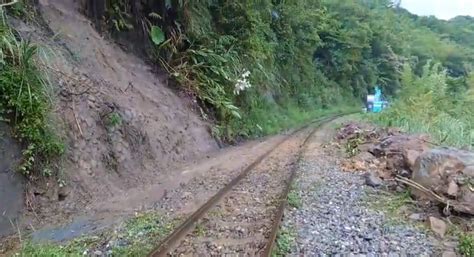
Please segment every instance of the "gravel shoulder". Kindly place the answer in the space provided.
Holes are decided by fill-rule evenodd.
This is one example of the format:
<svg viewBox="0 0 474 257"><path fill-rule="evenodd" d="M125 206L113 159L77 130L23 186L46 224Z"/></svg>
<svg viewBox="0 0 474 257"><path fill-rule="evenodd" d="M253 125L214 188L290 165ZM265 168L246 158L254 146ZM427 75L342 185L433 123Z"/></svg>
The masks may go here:
<svg viewBox="0 0 474 257"><path fill-rule="evenodd" d="M326 126L315 135L300 164L298 178L294 189L299 201L298 207L289 207L286 212L282 230L285 236L276 243L280 246L280 254L285 254L281 250L286 247L286 254L293 256L299 255L310 256L342 255L353 254L365 256L432 256L439 252L437 248L438 242L424 230L408 224L392 222L391 218L387 216L383 210L378 210L370 207L370 199L376 199L381 192L365 185L365 181L362 175L344 172L340 168L341 154L328 143L334 134L334 123Z"/></svg>

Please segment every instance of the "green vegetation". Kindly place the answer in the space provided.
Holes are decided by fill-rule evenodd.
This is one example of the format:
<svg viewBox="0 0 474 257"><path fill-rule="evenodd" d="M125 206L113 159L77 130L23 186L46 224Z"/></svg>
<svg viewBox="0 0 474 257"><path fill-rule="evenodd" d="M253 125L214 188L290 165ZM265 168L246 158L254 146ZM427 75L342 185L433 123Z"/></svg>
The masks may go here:
<svg viewBox="0 0 474 257"><path fill-rule="evenodd" d="M42 257L83 256L87 253L93 254L94 250L104 246L104 242L102 238L108 238L109 241L120 240L120 246L116 246L112 248L112 252L113 256L146 256L156 244L158 242L171 232L174 227L178 224L179 220L169 220L156 213L145 213L137 216L124 223L122 227L115 232L110 232L100 237L87 237L75 240L63 246L57 245L43 245L27 243L25 244L18 255L28 257Z"/></svg>
<svg viewBox="0 0 474 257"><path fill-rule="evenodd" d="M84 253L88 248L100 246L100 239L97 237L84 237L86 238L77 239L71 242L66 245L54 245L48 244L42 245L29 243L25 243L22 248L18 256L25 257L64 257L62 256L75 257L84 256Z"/></svg>
<svg viewBox="0 0 474 257"><path fill-rule="evenodd" d="M291 228L282 228L279 232L276 242L276 247L273 249L272 256L286 256L290 253L292 248L296 242L296 235L297 237L295 230Z"/></svg>
<svg viewBox="0 0 474 257"><path fill-rule="evenodd" d="M98 17L105 16L105 21L114 32L132 31L146 35L133 41L144 45L152 61L163 66L169 73L181 90L196 98L204 117L215 121L213 135L230 143L239 139L271 134L308 121L329 112L350 109L357 106L374 85L380 85L387 94L397 98L391 111L375 119L382 124L400 126L410 131L430 132L438 142L457 146L473 144L472 114L474 78L474 28L471 17L458 17L450 21L440 21L433 17L418 17L396 6L389 0L308 0L302 1L258 0L233 1L223 0L185 1L163 1L159 4L150 0L110 0L94 2L96 10L103 9ZM31 169L28 160L46 160L62 151L62 147L45 126L50 99L38 90L45 86L35 63L28 65L18 64L8 49L21 41L9 35L8 28L1 34L10 39L1 43L7 65L21 69L4 69L3 80L9 81L16 102L1 106L14 116L18 134L32 146L26 150L25 170ZM35 47L23 41L26 47L13 50L28 59L34 57ZM25 103L41 114L25 119ZM27 69L27 79L18 74ZM24 84L33 91L24 91ZM35 101L44 105L37 108Z"/></svg>
<svg viewBox="0 0 474 257"><path fill-rule="evenodd" d="M353 157L360 153L359 145L360 145L365 142L364 141L361 137L357 136L356 137L349 139L345 145L345 152L350 156L348 157Z"/></svg>
<svg viewBox="0 0 474 257"><path fill-rule="evenodd" d="M432 17L424 18L413 15L398 7L388 0L353 1L349 0L313 0L297 1L263 0L229 1L225 0L185 1L167 1L159 6L147 1L140 7L130 0L109 0L107 4L109 11L109 20L118 17L132 24L128 29L145 30L148 50L153 60L166 68L182 90L196 97L205 117L215 118L217 124L213 131L215 136L228 141L274 133L280 130L306 121L336 107L349 108L357 106L376 83L392 96L410 85L403 81L408 66L415 77L424 76L424 68L431 59L446 71L447 95L456 92L460 95L465 94L474 60L474 28L467 17L459 17L448 22L438 20ZM439 118L447 119L443 113Z"/></svg>
<svg viewBox="0 0 474 257"><path fill-rule="evenodd" d="M194 230L194 234L200 237L202 237L206 235L206 229L204 225L205 224L199 223L198 223L195 228Z"/></svg>
<svg viewBox="0 0 474 257"><path fill-rule="evenodd" d="M474 256L474 235L472 234L463 234L460 236L459 243L459 250L462 255L467 257L472 256Z"/></svg>
<svg viewBox="0 0 474 257"><path fill-rule="evenodd" d="M471 83L471 75L468 79L469 90L457 92L450 88L450 82L453 78L448 76L446 70L442 68L439 64L433 65L427 64L424 68L421 76L414 75L409 65L405 65L401 81L402 85L402 89L398 97L394 102L392 107L382 114L373 117L375 121L381 124L389 126L396 126L410 132L429 133L437 143L461 147L470 147L474 146L474 79Z"/></svg>
<svg viewBox="0 0 474 257"><path fill-rule="evenodd" d="M106 126L111 129L118 127L122 125L122 117L119 113L115 112L110 112L106 117Z"/></svg>
<svg viewBox="0 0 474 257"><path fill-rule="evenodd" d="M0 32L0 119L6 121L12 126L15 135L26 146L23 152L23 162L19 168L25 175L29 175L34 170L45 170L49 172L49 168L54 158L62 154L64 150L64 146L55 133L51 124L49 115L51 108L51 99L48 93L50 88L47 78L43 74L40 63L38 59L38 50L37 46L27 41L18 38L14 31L9 28L6 22L4 13L1 13Z"/></svg>
<svg viewBox="0 0 474 257"><path fill-rule="evenodd" d="M302 201L301 197L298 192L296 188L293 187L290 191L287 196L287 199L288 205L294 208L300 208L302 205Z"/></svg>
<svg viewBox="0 0 474 257"><path fill-rule="evenodd" d="M158 242L171 232L180 220L168 220L156 213L144 213L146 214L141 214L127 222L124 227L115 238L119 238L126 241L126 246L121 247L117 247L112 250L115 256L146 256Z"/></svg>
<svg viewBox="0 0 474 257"><path fill-rule="evenodd" d="M407 214L403 213L410 209L415 209L414 200L411 198L409 190L401 193L391 193L385 192L381 194L380 192L375 193L371 192L366 192L365 201L372 210L382 211L386 215L388 223L395 224L403 223L406 221L402 218Z"/></svg>

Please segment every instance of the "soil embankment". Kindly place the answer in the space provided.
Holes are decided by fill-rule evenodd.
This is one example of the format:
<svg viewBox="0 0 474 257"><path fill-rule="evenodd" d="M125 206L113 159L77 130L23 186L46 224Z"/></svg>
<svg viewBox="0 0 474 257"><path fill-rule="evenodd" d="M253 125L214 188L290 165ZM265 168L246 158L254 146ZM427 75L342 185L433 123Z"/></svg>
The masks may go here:
<svg viewBox="0 0 474 257"><path fill-rule="evenodd" d="M92 213L98 202L105 202L107 199L126 194L130 189L158 183L171 176L175 169L183 164L202 157L219 148L210 133L210 124L202 120L195 109L196 105L191 100L180 97L167 86L167 79L165 75L159 74L137 57L126 52L114 43L110 42L97 32L89 20L80 13L76 1L42 0L37 5L39 20L43 21L41 26L15 21L11 23L23 38L27 38L43 46L48 57L48 61L44 68L50 72L55 93L53 97L56 101L55 115L59 121L57 127L62 132L68 149L61 161L60 179L54 178L39 181L26 188L26 196L31 202L23 220L26 224L40 227L46 224L61 223L81 214ZM2 179L2 183L9 183L8 188L14 186L16 190L7 190L12 193L18 191L15 183ZM22 204L20 200L14 202Z"/></svg>

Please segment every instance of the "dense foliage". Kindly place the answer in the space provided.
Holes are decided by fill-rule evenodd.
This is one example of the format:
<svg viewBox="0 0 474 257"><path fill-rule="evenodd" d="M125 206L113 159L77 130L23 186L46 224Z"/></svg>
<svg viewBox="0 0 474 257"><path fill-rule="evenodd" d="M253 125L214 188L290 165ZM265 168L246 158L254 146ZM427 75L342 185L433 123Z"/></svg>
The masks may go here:
<svg viewBox="0 0 474 257"><path fill-rule="evenodd" d="M438 65L426 64L420 77L413 73L409 65L406 65L401 80L403 87L398 97L394 102L392 107L380 115L374 116L375 121L379 122L384 125L399 127L407 131L419 133L429 133L433 138L433 142L437 144L450 145L461 147L474 147L474 84L469 81L470 89L466 92L459 93L451 91L448 84L448 79L447 72Z"/></svg>
<svg viewBox="0 0 474 257"><path fill-rule="evenodd" d="M401 78L404 66L409 65L414 74L421 76L425 65L430 61L441 64L447 73L446 81L449 92L466 92L474 58L470 17L458 17L450 21L440 21L433 17L418 17L401 8L389 0L310 0L296 1L274 0L246 0L242 1L216 0L183 1L175 0L162 1L154 0L105 0L106 18L113 30L149 31L148 44L152 48L149 52L152 59L166 67L180 86L198 99L204 112L217 119L216 135L229 140L236 138L269 133L308 119L322 110L359 104L374 85L380 85L386 94L393 96L401 89Z"/></svg>

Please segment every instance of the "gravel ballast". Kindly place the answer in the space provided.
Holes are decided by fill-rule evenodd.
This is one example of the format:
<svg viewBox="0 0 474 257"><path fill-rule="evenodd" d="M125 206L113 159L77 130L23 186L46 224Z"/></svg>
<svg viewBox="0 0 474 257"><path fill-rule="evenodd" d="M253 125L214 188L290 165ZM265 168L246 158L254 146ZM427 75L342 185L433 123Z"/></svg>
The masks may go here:
<svg viewBox="0 0 474 257"><path fill-rule="evenodd" d="M433 256L438 252L436 248L437 243L435 239L426 232L408 224L391 222L390 218L381 210L369 207L371 199L375 199L380 192L376 189L368 187L362 175L341 171L337 162L337 156L319 148L315 151L308 150L303 159L299 164L299 174L294 188L301 198L301 205L297 208L287 207L283 224L283 229L294 232L296 238L291 251L288 255L296 256Z"/></svg>

